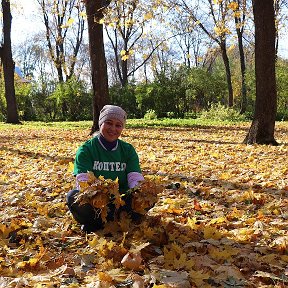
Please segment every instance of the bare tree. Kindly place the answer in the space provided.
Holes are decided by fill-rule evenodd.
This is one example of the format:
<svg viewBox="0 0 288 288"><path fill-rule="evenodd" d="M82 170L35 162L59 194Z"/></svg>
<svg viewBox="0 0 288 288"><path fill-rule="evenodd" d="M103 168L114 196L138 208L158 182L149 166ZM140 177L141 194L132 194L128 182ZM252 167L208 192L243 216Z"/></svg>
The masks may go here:
<svg viewBox="0 0 288 288"><path fill-rule="evenodd" d="M111 45L114 56L117 76L123 88L128 82L129 77L133 76L137 71L147 63L155 51L167 39L167 35L161 37L161 39L155 39L152 31L149 31L148 36L145 28L150 21L157 18L160 22L163 16L160 12L161 8L157 1L129 0L112 0L105 19L105 30ZM153 38L154 44L152 48L149 38Z"/></svg>
<svg viewBox="0 0 288 288"><path fill-rule="evenodd" d="M207 47L211 47L211 40L204 34L203 34L201 29L199 29L197 23L196 25L192 19L192 24L189 15L181 15L180 13L178 17L173 17L170 25L172 26L175 31L174 35L179 34L175 38L175 43L180 49L182 53L185 65L190 68L193 64L196 67L198 67L205 62L205 56L203 52L203 46ZM210 44L206 42L207 39L210 40Z"/></svg>
<svg viewBox="0 0 288 288"><path fill-rule="evenodd" d="M288 1L286 0L275 0L274 3L275 14L276 32L276 45L275 43L276 51L276 59L277 61L279 44L279 39L281 32L282 29L285 30L285 24L287 25L288 14L287 16Z"/></svg>
<svg viewBox="0 0 288 288"><path fill-rule="evenodd" d="M19 117L17 107L15 92L14 81L14 74L15 64L13 60L12 54L11 39L11 32L12 18L10 6L10 0L2 0L3 29L3 40L2 44L0 48L0 57L2 61L3 67L4 78L5 86L5 96L7 104L7 116L6 123L20 124Z"/></svg>
<svg viewBox="0 0 288 288"><path fill-rule="evenodd" d="M46 43L49 50L49 55L53 62L57 72L59 82L63 82L66 81L73 76L78 54L83 40L84 27L85 20L83 16L84 5L78 0L55 0L51 1L43 0L37 0L39 5L40 5L46 32Z"/></svg>
<svg viewBox="0 0 288 288"><path fill-rule="evenodd" d="M206 35L216 43L220 49L223 61L225 67L226 77L228 92L228 106L232 108L234 100L232 82L230 65L227 50L227 38L229 34L229 31L227 23L228 11L229 11L228 2L226 1L218 1L216 6L212 0L208 0L208 5L207 9L209 9L208 18L205 20L200 19L200 16L198 17L195 12L199 10L201 6L199 3L197 7L191 7L189 1L185 0L179 0L179 5L183 7L184 9L190 16L193 21L198 24L198 25ZM212 18L213 25L211 28L210 22Z"/></svg>
<svg viewBox="0 0 288 288"><path fill-rule="evenodd" d="M275 38L276 32L275 25L274 0L253 0L253 9L255 28L255 62L256 84L256 101L255 105L254 118L248 133L243 143L250 144L256 143L259 144L268 144L277 145L274 135L275 124L277 108L276 78L275 71L275 57L276 53L275 44Z"/></svg>

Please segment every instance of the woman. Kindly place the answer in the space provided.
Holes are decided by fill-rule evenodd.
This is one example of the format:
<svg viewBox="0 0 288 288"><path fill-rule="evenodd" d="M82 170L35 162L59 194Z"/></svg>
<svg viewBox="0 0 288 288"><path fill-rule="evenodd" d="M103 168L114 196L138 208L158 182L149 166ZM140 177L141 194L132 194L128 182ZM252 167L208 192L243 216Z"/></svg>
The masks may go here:
<svg viewBox="0 0 288 288"><path fill-rule="evenodd" d="M83 231L90 232L103 228L103 223L101 219L99 211L91 206L90 204L80 205L74 202L75 198L80 189L79 181L88 181L88 172L92 171L96 177L102 176L106 179L110 179L114 180L118 177L119 189L120 193L125 193L128 189L136 186L138 182L144 180L140 167L138 155L132 145L119 139L120 136L125 126L127 114L121 107L113 105L105 105L100 112L99 119L99 134L87 141L77 150L74 165L74 174L76 177L76 188L67 194L67 202L69 209L76 221L80 223ZM122 209L130 213L132 218L138 216L131 211L131 199L128 195L124 197L125 205ZM115 207L109 203L109 211L107 220L112 220L114 216Z"/></svg>

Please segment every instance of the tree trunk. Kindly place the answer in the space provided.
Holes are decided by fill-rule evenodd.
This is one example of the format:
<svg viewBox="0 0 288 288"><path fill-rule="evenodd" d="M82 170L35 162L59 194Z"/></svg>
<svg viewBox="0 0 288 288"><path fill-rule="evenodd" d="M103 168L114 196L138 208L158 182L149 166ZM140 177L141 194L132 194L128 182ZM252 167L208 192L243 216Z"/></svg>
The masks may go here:
<svg viewBox="0 0 288 288"><path fill-rule="evenodd" d="M224 64L225 68L227 85L228 89L228 107L232 107L233 105L234 100L232 82L231 78L231 74L229 60L227 53L226 44L223 40L220 45L222 57Z"/></svg>
<svg viewBox="0 0 288 288"><path fill-rule="evenodd" d="M259 144L267 144L278 145L274 138L274 134L277 106L276 80L275 69L275 35L276 33L273 0L253 0L253 8L255 27L255 62L256 84L256 99L254 117L249 131L243 143L250 144L256 143Z"/></svg>
<svg viewBox="0 0 288 288"><path fill-rule="evenodd" d="M4 39L3 44L0 51L0 55L3 65L3 70L5 86L5 94L7 109L7 118L5 122L15 124L20 124L18 113L15 93L14 80L14 74L15 64L12 57L11 38L11 31L12 17L10 7L10 0L2 0L3 24L3 33Z"/></svg>
<svg viewBox="0 0 288 288"><path fill-rule="evenodd" d="M85 0L88 27L89 45L90 58L91 62L92 83L93 91L93 123L90 134L92 134L99 129L98 122L100 111L104 105L109 102L109 96L108 83L107 68L104 48L103 33L103 25L99 23L100 20L103 16L103 8L110 3L106 1Z"/></svg>
<svg viewBox="0 0 288 288"><path fill-rule="evenodd" d="M243 34L247 10L246 9L246 0L239 0L237 1L238 7L234 17L237 36L238 42L238 46L240 59L241 73L241 81L242 79L241 88L241 106L240 113L243 114L246 112L247 108L247 96L246 75L246 67L244 50L243 43ZM237 14L239 14L240 16L240 10L242 10L242 20L239 15L238 17Z"/></svg>
<svg viewBox="0 0 288 288"><path fill-rule="evenodd" d="M240 58L242 83L241 84L241 108L240 113L242 114L246 112L247 106L247 96L246 77L246 68L244 52L242 37L242 34L239 30L239 34L237 31L238 37L238 41Z"/></svg>
<svg viewBox="0 0 288 288"><path fill-rule="evenodd" d="M128 63L126 59L126 61L122 60L121 61L121 67L122 75L121 86L124 88L128 83Z"/></svg>

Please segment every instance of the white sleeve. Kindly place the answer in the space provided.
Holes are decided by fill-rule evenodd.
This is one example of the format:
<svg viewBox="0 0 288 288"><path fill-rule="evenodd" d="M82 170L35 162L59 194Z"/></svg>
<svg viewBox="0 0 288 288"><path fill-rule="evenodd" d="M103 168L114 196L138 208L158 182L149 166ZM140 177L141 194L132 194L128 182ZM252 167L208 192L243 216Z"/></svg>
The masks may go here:
<svg viewBox="0 0 288 288"><path fill-rule="evenodd" d="M143 181L144 179L143 175L141 173L137 172L130 172L130 174L129 172L127 176L128 186L129 188L133 188L137 185L139 181Z"/></svg>
<svg viewBox="0 0 288 288"><path fill-rule="evenodd" d="M88 178L88 173L79 173L81 174L77 174L76 177L76 189L79 190L80 190L80 183L78 182L84 182L88 181L89 177Z"/></svg>

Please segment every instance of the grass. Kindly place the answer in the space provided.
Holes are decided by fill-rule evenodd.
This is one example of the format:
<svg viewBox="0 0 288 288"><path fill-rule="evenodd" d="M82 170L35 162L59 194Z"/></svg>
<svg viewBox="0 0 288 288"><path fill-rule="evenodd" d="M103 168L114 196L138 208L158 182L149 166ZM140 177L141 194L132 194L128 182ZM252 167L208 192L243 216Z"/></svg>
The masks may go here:
<svg viewBox="0 0 288 288"><path fill-rule="evenodd" d="M156 119L150 120L141 118L143 119L128 119L126 126L128 128L142 128L153 127L157 128L166 127L183 127L206 126L218 126L229 125L227 126L233 125L237 123L237 125L244 123L250 123L248 122L242 122L220 121L211 120L196 118L198 119L174 119L166 118ZM89 129L92 125L92 121L77 121L75 122L71 121L49 122L27 121L23 121L22 124L23 127L32 127L36 129L38 128L49 127L59 128L66 129L80 129L78 128ZM15 127L19 128L21 125L8 124L0 121L0 129L5 129L8 127Z"/></svg>

